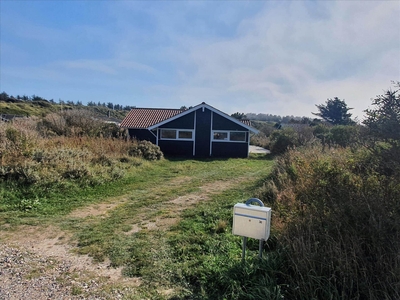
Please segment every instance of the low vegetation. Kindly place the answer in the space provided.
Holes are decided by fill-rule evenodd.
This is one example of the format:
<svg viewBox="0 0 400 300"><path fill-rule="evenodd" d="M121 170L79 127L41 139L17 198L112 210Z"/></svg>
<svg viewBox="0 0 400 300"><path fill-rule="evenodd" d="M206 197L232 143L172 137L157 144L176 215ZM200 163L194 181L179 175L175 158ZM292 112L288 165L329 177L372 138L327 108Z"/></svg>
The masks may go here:
<svg viewBox="0 0 400 300"><path fill-rule="evenodd" d="M387 176L379 171L379 160L372 153L364 149L356 151L340 148L333 148L323 151L321 147L312 147L299 150L291 150L278 159L276 166L265 190L264 201L270 202L275 212L274 226L281 229L278 235L278 247L281 254L285 257L282 272L282 283L286 283L285 294L292 299L324 299L328 298L339 299L397 299L400 295L400 272L398 255L400 247L400 224L398 220L400 216L400 177L398 173Z"/></svg>
<svg viewBox="0 0 400 300"><path fill-rule="evenodd" d="M33 117L16 119L11 123L0 122L0 184L1 188L0 197L0 210L18 209L24 210L33 208L39 204L38 198L46 198L48 193L55 189L65 191L103 184L124 177L124 174L135 166L142 164L142 159L151 160L161 159L163 155L158 147L148 142L138 142L127 139L114 124L106 124L92 119L90 114L85 114L81 111L70 111L65 113L48 115L42 119Z"/></svg>
<svg viewBox="0 0 400 300"><path fill-rule="evenodd" d="M275 211L274 225L277 230L277 251L281 254L282 264L280 270L283 295L291 299L400 299L400 222L400 161L399 157L400 107L400 97L397 90L390 90L374 100L372 109L366 111L367 115L364 121L364 126L317 126L314 130L315 141L308 144L288 145L282 156L278 158L270 179L265 184L260 196L265 202L269 202ZM291 135L279 134L288 137L286 141L296 141L296 133Z"/></svg>
<svg viewBox="0 0 400 300"><path fill-rule="evenodd" d="M52 99L48 100L37 95L27 96L25 95L21 96L17 95L15 97L4 92L0 93L0 115L13 115L21 117L43 117L51 113L56 113L71 110L83 110L96 116L97 118L106 120L111 118L113 120L122 120L133 106L123 106L118 104L108 103L99 103L89 102L87 106L83 105L79 100L75 102L70 100L65 101L60 99L57 102Z"/></svg>
<svg viewBox="0 0 400 300"><path fill-rule="evenodd" d="M138 279L140 284L123 297L130 299L400 299L400 142L400 99L397 90L390 90L375 99L362 124L351 123L346 109L346 122L352 125L322 123L297 125L278 129L271 124L265 127L265 135L258 137L258 143L264 143L266 138L275 158L263 155L252 155L249 159L199 160L163 159L162 153L154 145L127 140L121 132L93 126L77 113L50 115L44 118L31 118L0 125L0 225L3 230L17 233L21 225L52 226L69 233L76 253L89 255L95 262L108 261L111 267L120 268L124 277ZM241 238L231 234L233 204L256 196L273 209L271 238L265 243L262 260L257 259L258 241L249 239L245 262L241 262ZM110 202L111 209L99 215L73 213L88 206Z"/></svg>

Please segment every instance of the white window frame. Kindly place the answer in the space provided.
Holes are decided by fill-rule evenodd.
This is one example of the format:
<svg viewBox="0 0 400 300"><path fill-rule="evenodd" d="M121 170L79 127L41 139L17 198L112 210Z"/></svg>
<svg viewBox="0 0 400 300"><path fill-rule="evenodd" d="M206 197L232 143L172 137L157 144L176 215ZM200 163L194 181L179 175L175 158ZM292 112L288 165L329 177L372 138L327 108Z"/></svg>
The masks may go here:
<svg viewBox="0 0 400 300"><path fill-rule="evenodd" d="M223 142L240 143L247 143L247 132L245 131L237 131L219 130L212 130L212 141L215 142ZM244 133L245 137L245 139L240 141L236 140L231 140L231 133ZM215 133L227 133L227 139L222 140L220 139L215 139L214 136Z"/></svg>
<svg viewBox="0 0 400 300"><path fill-rule="evenodd" d="M159 140L171 140L188 141L193 141L194 139L194 130L192 129L185 129L167 128L160 128L159 131ZM163 138L162 135L162 131L165 130L174 130L175 132L175 138ZM179 133L181 132L191 132L192 136L192 138L179 138Z"/></svg>

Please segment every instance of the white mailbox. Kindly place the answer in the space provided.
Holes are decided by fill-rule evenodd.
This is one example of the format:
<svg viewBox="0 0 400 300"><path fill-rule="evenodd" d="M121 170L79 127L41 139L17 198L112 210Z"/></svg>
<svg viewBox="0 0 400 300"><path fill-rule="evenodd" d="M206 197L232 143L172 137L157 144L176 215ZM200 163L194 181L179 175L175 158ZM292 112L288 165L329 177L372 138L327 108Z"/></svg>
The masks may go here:
<svg viewBox="0 0 400 300"><path fill-rule="evenodd" d="M234 205L233 224L233 234L236 235L253 238L261 240L267 240L270 234L271 208L252 205L241 203L237 203L239 204Z"/></svg>

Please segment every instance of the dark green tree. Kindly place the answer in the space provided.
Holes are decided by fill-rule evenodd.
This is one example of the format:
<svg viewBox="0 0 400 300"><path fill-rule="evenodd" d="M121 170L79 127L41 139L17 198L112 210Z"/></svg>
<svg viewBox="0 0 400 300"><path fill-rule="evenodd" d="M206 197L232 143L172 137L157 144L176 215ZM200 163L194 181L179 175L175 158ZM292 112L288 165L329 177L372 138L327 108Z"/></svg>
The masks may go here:
<svg viewBox="0 0 400 300"><path fill-rule="evenodd" d="M366 118L363 122L369 129L372 135L391 144L399 144L400 140L400 97L399 90L393 90L389 89L384 95L380 95L374 99L372 104L374 107L374 109L369 109L365 110L366 114ZM400 82L398 82L396 86L400 87Z"/></svg>
<svg viewBox="0 0 400 300"><path fill-rule="evenodd" d="M0 100L2 101L6 101L8 98L9 97L7 93L6 92L2 92L0 95Z"/></svg>
<svg viewBox="0 0 400 300"><path fill-rule="evenodd" d="M233 114L230 116L239 120L246 119L246 115L243 113L242 113L237 112Z"/></svg>
<svg viewBox="0 0 400 300"><path fill-rule="evenodd" d="M336 97L333 99L327 99L326 104L316 105L320 113L312 113L315 115L320 117L326 121L334 125L350 125L355 123L350 118L352 114L347 112L353 108L348 108L344 100L340 100L340 99Z"/></svg>
<svg viewBox="0 0 400 300"><path fill-rule="evenodd" d="M394 172L400 172L400 98L399 89L395 90L390 89L383 95L379 95L374 99L372 104L375 108L365 110L366 114L366 117L363 123L368 128L371 139L372 145L371 149L375 152L375 156L380 158L381 164L386 174L391 174ZM397 82L396 87L400 87L400 82Z"/></svg>

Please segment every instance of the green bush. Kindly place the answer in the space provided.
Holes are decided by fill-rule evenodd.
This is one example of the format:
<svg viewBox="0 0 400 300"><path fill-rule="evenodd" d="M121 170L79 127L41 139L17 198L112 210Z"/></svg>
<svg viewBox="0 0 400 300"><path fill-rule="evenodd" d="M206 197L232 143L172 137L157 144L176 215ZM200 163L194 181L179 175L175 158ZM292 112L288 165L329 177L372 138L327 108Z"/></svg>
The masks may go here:
<svg viewBox="0 0 400 300"><path fill-rule="evenodd" d="M270 150L272 154L276 155L281 154L294 147L299 143L297 143L297 139L296 132L291 128L285 128L287 129L278 130L273 132L270 138L271 139Z"/></svg>
<svg viewBox="0 0 400 300"><path fill-rule="evenodd" d="M131 146L128 151L129 156L141 157L147 160L159 160L163 158L163 154L159 147L159 146L156 145L148 141L141 141L137 142L133 142Z"/></svg>
<svg viewBox="0 0 400 300"><path fill-rule="evenodd" d="M322 124L318 124L320 125L315 126L313 130L313 135L320 140L323 146L328 145L329 147L333 146L348 147L352 147L356 146L360 143L361 133L361 127L356 125L341 125L329 126Z"/></svg>
<svg viewBox="0 0 400 300"><path fill-rule="evenodd" d="M359 127L357 126L347 125L336 125L338 126L333 126L330 131L331 135L332 143L339 146L343 147L347 147L352 146L357 144L359 140Z"/></svg>
<svg viewBox="0 0 400 300"><path fill-rule="evenodd" d="M285 153L288 150L297 147L309 145L313 144L315 140L312 127L305 124L291 124L291 127L287 127L282 129L275 130L270 137L270 149L272 154L277 155Z"/></svg>

